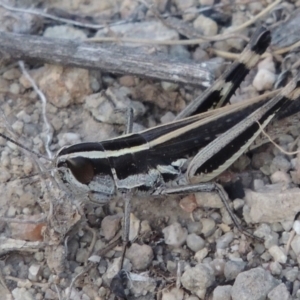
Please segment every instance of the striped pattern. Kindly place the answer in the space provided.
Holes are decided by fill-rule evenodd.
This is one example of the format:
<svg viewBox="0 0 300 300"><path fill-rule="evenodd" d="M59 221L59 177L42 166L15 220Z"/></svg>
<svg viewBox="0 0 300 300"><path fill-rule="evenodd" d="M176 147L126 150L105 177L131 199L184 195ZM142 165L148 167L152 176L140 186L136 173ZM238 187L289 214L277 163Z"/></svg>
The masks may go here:
<svg viewBox="0 0 300 300"><path fill-rule="evenodd" d="M257 62L270 43L270 32L262 27L256 32L236 63L209 89L204 93L203 100L190 106L185 113L193 116L170 123L152 128L135 134L130 134L96 143L84 143L65 147L58 152L56 158L56 164L64 181L70 184L87 187L90 192L102 194L109 196L113 193L112 182L114 182L116 188L137 188L144 191L154 190L159 186L179 175L184 161L190 157L194 157L187 170L188 180L200 182L211 180L230 166L249 146L260 133L258 121L265 127L280 110L290 105L291 101L299 97L300 92L298 86L299 81L298 77L292 82L276 97L270 100L244 102L199 114L204 109L213 108L225 105L249 71ZM109 184L109 192L105 191L105 182Z"/></svg>

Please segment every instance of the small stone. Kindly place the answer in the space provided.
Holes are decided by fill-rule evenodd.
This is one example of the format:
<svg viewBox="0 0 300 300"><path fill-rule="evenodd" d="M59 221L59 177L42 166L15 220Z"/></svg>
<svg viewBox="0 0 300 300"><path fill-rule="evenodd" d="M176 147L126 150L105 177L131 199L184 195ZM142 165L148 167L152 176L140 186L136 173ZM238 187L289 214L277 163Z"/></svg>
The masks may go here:
<svg viewBox="0 0 300 300"><path fill-rule="evenodd" d="M87 261L88 257L87 254L88 256L88 249L84 248L79 248L76 253L76 261L79 263L85 263Z"/></svg>
<svg viewBox="0 0 300 300"><path fill-rule="evenodd" d="M101 225L101 232L105 239L108 240L112 239L120 228L120 223L121 219L120 216L116 215L111 215L113 216L107 216L102 220Z"/></svg>
<svg viewBox="0 0 300 300"><path fill-rule="evenodd" d="M209 58L209 57L206 51L205 51L200 47L196 48L196 49L193 54L193 59L197 62L204 62L208 60Z"/></svg>
<svg viewBox="0 0 300 300"><path fill-rule="evenodd" d="M263 152L259 152L261 153L255 153L252 158L252 164L253 168L258 169L259 169L263 166L267 164L268 165L272 162L273 158L273 156L269 153Z"/></svg>
<svg viewBox="0 0 300 300"><path fill-rule="evenodd" d="M295 216L300 210L300 202L298 201L300 194L300 188L292 188L287 190L283 190L281 185L275 184L277 185L273 185L265 186L264 191L256 192L249 190L245 190L245 201L247 205L250 209L249 215L251 223L259 223L264 222L269 223L280 222L293 221ZM286 231L287 229L283 226Z"/></svg>
<svg viewBox="0 0 300 300"><path fill-rule="evenodd" d="M151 232L151 228L148 220L144 220L141 222L140 229L140 234L143 235L143 234Z"/></svg>
<svg viewBox="0 0 300 300"><path fill-rule="evenodd" d="M258 71L252 83L256 90L259 91L271 90L276 80L276 75L272 72L266 69L262 69Z"/></svg>
<svg viewBox="0 0 300 300"><path fill-rule="evenodd" d="M291 298L291 296L285 284L283 283L282 283L278 285L272 290L268 293L268 299L271 300L290 300Z"/></svg>
<svg viewBox="0 0 300 300"><path fill-rule="evenodd" d="M196 252L195 256L194 257L198 263L201 263L203 260L208 254L208 248L204 248Z"/></svg>
<svg viewBox="0 0 300 300"><path fill-rule="evenodd" d="M0 77L0 91L1 89L2 93L5 93L9 91L9 81L5 80L4 78Z"/></svg>
<svg viewBox="0 0 300 300"><path fill-rule="evenodd" d="M172 112L165 112L167 113L163 115L160 119L161 123L163 124L171 122L174 120L175 116Z"/></svg>
<svg viewBox="0 0 300 300"><path fill-rule="evenodd" d="M194 233L198 235L201 234L202 230L202 223L200 222L189 222L187 225L188 232L189 234Z"/></svg>
<svg viewBox="0 0 300 300"><path fill-rule="evenodd" d="M130 216L130 226L129 237L129 241L133 241L138 236L141 224L141 221L137 218L136 218L134 214L131 213Z"/></svg>
<svg viewBox="0 0 300 300"><path fill-rule="evenodd" d="M242 209L245 204L245 201L241 199L238 199L238 198L234 200L233 203L233 207L236 212L237 210Z"/></svg>
<svg viewBox="0 0 300 300"><path fill-rule="evenodd" d="M12 126L13 130L21 135L23 131L24 125L24 123L22 121L18 120L12 124Z"/></svg>
<svg viewBox="0 0 300 300"><path fill-rule="evenodd" d="M258 267L241 273L237 276L232 288L231 294L232 300L249 300L247 299L256 300L261 300L266 298L268 293L277 285L278 285L279 281L274 278L271 274L260 267Z"/></svg>
<svg viewBox="0 0 300 300"><path fill-rule="evenodd" d="M271 55L268 55L266 58L258 63L257 68L259 70L267 70L273 73L275 73L275 65L273 59Z"/></svg>
<svg viewBox="0 0 300 300"><path fill-rule="evenodd" d="M286 263L287 259L287 255L284 253L283 249L276 245L274 245L268 249L269 253L271 254L275 261L279 261L278 262L283 264Z"/></svg>
<svg viewBox="0 0 300 300"><path fill-rule="evenodd" d="M293 225L293 228L297 235L300 235L300 221L298 220L296 220Z"/></svg>
<svg viewBox="0 0 300 300"><path fill-rule="evenodd" d="M114 259L113 261L108 267L106 271L105 276L106 276L108 280L110 280L115 276L117 275L120 270L120 265L121 257ZM131 269L131 265L129 260L125 257L123 265L123 269L127 271L130 271Z"/></svg>
<svg viewBox="0 0 300 300"><path fill-rule="evenodd" d="M57 137L58 139L58 143L60 147L62 147L68 145L76 144L81 142L81 140L79 134L70 132L65 132L67 133L60 134L59 133Z"/></svg>
<svg viewBox="0 0 300 300"><path fill-rule="evenodd" d="M162 300L183 300L184 295L184 291L181 289L174 288L169 291L167 291L163 292L162 296Z"/></svg>
<svg viewBox="0 0 300 300"><path fill-rule="evenodd" d="M10 86L9 91L13 94L17 95L20 94L20 88L21 88L19 84L17 83L12 83Z"/></svg>
<svg viewBox="0 0 300 300"><path fill-rule="evenodd" d="M84 69L78 68L66 67L55 65L46 65L40 69L39 73L36 70L37 81L39 86L44 93L49 102L55 106L59 108L66 107L74 103L83 103L86 96L91 94L92 91L90 85L89 71Z"/></svg>
<svg viewBox="0 0 300 300"><path fill-rule="evenodd" d="M47 27L43 35L44 37L57 38L66 39L83 40L87 38L87 37L83 30L66 25L56 25L58 26Z"/></svg>
<svg viewBox="0 0 300 300"><path fill-rule="evenodd" d="M234 237L234 233L230 231L231 232L228 232L223 235L216 240L216 248L219 249L223 249L227 248L232 241L233 241Z"/></svg>
<svg viewBox="0 0 300 300"><path fill-rule="evenodd" d="M187 245L192 251L196 252L204 248L206 242L199 236L194 233L188 235L186 241Z"/></svg>
<svg viewBox="0 0 300 300"><path fill-rule="evenodd" d="M33 264L29 267L28 272L28 279L32 281L35 281L36 282L40 280L39 275L40 277L41 271L41 265L37 264Z"/></svg>
<svg viewBox="0 0 300 300"><path fill-rule="evenodd" d="M289 184L292 180L291 178L286 172L282 171L277 171L273 173L270 178L272 183L274 184L278 183L282 183Z"/></svg>
<svg viewBox="0 0 300 300"><path fill-rule="evenodd" d="M290 269L285 269L283 273L283 274L288 281L293 282L297 279L299 273L299 269L298 267L294 267Z"/></svg>
<svg viewBox="0 0 300 300"><path fill-rule="evenodd" d="M285 231L287 232L291 230L293 226L294 223L293 220L288 220L290 221L282 221L280 222L284 230Z"/></svg>
<svg viewBox="0 0 300 300"><path fill-rule="evenodd" d="M181 277L181 282L184 288L185 288L191 292L196 295L201 299L203 299L205 295L206 291L207 288L211 286L214 282L215 281L215 277L213 269L208 265L204 264L198 264L194 267L190 268L185 271Z"/></svg>
<svg viewBox="0 0 300 300"><path fill-rule="evenodd" d="M187 196L182 198L179 203L180 207L185 211L189 213L193 212L198 206L194 195L189 195Z"/></svg>
<svg viewBox="0 0 300 300"><path fill-rule="evenodd" d="M258 191L263 188L265 184L263 180L261 179L255 179L253 182L253 189L256 191Z"/></svg>
<svg viewBox="0 0 300 300"><path fill-rule="evenodd" d="M12 295L14 300L35 300L35 298L32 294L31 292L24 288L16 288L12 290ZM50 297L49 299L51 299Z"/></svg>
<svg viewBox="0 0 300 300"><path fill-rule="evenodd" d="M179 10L184 11L191 7L195 7L197 4L197 0L176 0L174 1Z"/></svg>
<svg viewBox="0 0 300 300"><path fill-rule="evenodd" d="M274 276L280 275L282 271L282 267L279 262L274 261L276 262L271 262L269 266L270 272L271 270L272 275L276 275Z"/></svg>
<svg viewBox="0 0 300 300"><path fill-rule="evenodd" d="M44 252L37 252L34 254L34 258L39 262L40 262L44 260Z"/></svg>
<svg viewBox="0 0 300 300"><path fill-rule="evenodd" d="M121 19L129 19L133 13L137 10L139 3L135 1L127 0L125 0L121 2L120 11Z"/></svg>
<svg viewBox="0 0 300 300"><path fill-rule="evenodd" d="M215 275L218 276L222 276L224 275L225 261L225 260L220 258L216 258L210 262L210 266L213 268L214 272Z"/></svg>
<svg viewBox="0 0 300 300"><path fill-rule="evenodd" d="M218 208L222 208L224 205L221 200L218 194L216 193L209 193L204 192L200 193L195 193L195 197L198 207L203 207Z"/></svg>
<svg viewBox="0 0 300 300"><path fill-rule="evenodd" d="M16 208L14 206L10 206L7 211L6 214L7 217L12 218L16 216Z"/></svg>
<svg viewBox="0 0 300 300"><path fill-rule="evenodd" d="M151 247L145 244L144 245L140 245L135 243L133 243L129 249L127 249L126 253L126 257L129 259L132 264L134 269L139 270L144 270L149 266L153 259L154 255L153 256L153 251Z"/></svg>
<svg viewBox="0 0 300 300"><path fill-rule="evenodd" d="M136 78L133 76L129 75L125 75L119 78L119 82L122 86L131 87L135 86L136 84Z"/></svg>
<svg viewBox="0 0 300 300"><path fill-rule="evenodd" d="M275 156L271 164L270 169L272 173L279 170L280 171L286 172L290 170L291 169L291 165L290 161L283 156L281 155L277 155L279 156Z"/></svg>
<svg viewBox="0 0 300 300"><path fill-rule="evenodd" d="M223 286L218 286L214 289L213 293L212 300L231 300L231 292L232 286L230 285L225 285Z"/></svg>
<svg viewBox="0 0 300 300"><path fill-rule="evenodd" d="M174 246L175 248L179 247L183 244L185 243L187 236L187 229L182 227L177 221L169 226L165 227L162 231L164 235L165 242L167 245Z"/></svg>
<svg viewBox="0 0 300 300"><path fill-rule="evenodd" d="M224 270L224 274L226 278L227 281L235 279L245 268L246 267L246 263L242 261L228 261L225 263Z"/></svg>
<svg viewBox="0 0 300 300"><path fill-rule="evenodd" d="M4 79L11 80L15 80L20 78L21 74L20 70L16 69L17 68L14 68L10 69L4 72L2 76Z"/></svg>
<svg viewBox="0 0 300 300"><path fill-rule="evenodd" d="M161 82L161 85L164 90L168 92L174 91L178 89L179 85L178 87L178 84L170 82L166 82L165 81Z"/></svg>
<svg viewBox="0 0 300 300"><path fill-rule="evenodd" d="M202 6L212 6L214 4L215 0L199 0L199 4Z"/></svg>
<svg viewBox="0 0 300 300"><path fill-rule="evenodd" d="M204 219L201 219L202 226L203 226L202 230L202 234L206 237L210 236L211 235L215 232L216 228L216 225L214 220L206 218L202 218Z"/></svg>
<svg viewBox="0 0 300 300"><path fill-rule="evenodd" d="M218 31L218 27L217 23L213 20L204 16L205 15L201 15L197 17L197 18L193 23L194 28L199 31L199 32L205 36L212 36L216 35Z"/></svg>
<svg viewBox="0 0 300 300"><path fill-rule="evenodd" d="M295 235L291 243L291 247L293 251L294 251L297 256L299 256L300 254L300 235Z"/></svg>
<svg viewBox="0 0 300 300"><path fill-rule="evenodd" d="M168 0L154 0L153 2L154 6L158 9L160 13L164 13L168 4Z"/></svg>

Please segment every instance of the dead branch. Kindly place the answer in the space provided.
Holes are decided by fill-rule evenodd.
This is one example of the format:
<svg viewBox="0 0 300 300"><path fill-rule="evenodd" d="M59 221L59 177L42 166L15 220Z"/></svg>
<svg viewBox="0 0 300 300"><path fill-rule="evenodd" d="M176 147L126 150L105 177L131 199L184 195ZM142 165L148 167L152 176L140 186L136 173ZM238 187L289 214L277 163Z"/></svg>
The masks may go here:
<svg viewBox="0 0 300 300"><path fill-rule="evenodd" d="M0 50L5 58L8 56L14 59L65 65L91 69L98 69L107 72L119 74L127 74L136 75L140 77L148 77L168 81L197 85L202 85L206 86L210 84L212 80L210 72L199 64L192 61L186 62L181 62L162 54L158 55L145 54L138 50L131 47L127 47L116 45L108 45L102 46L96 44L60 39L52 39L43 37L0 32Z"/></svg>

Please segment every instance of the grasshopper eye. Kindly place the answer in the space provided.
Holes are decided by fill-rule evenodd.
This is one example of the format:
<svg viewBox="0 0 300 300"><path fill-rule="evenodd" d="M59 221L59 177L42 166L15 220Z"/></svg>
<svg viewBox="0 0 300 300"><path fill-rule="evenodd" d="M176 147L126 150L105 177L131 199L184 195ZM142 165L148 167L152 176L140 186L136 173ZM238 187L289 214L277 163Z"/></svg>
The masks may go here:
<svg viewBox="0 0 300 300"><path fill-rule="evenodd" d="M66 162L68 167L71 171L73 175L79 182L83 184L87 184L92 181L94 174L94 169L92 163L89 159L81 157L77 157L77 158L68 159Z"/></svg>

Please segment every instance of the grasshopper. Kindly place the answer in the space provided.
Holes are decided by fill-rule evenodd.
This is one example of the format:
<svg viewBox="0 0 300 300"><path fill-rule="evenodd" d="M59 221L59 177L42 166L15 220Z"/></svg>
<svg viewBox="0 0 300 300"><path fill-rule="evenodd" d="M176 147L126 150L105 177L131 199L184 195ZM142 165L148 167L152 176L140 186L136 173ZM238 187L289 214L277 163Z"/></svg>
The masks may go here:
<svg viewBox="0 0 300 300"><path fill-rule="evenodd" d="M98 142L82 143L64 147L58 151L53 160L55 167L55 177L61 185L79 196L87 196L91 201L101 205L108 203L112 197L122 194L134 193L138 195L161 195L184 194L199 192L216 191L219 195L238 229L243 230L228 206L226 195L221 186L212 181L238 159L249 147L261 132L261 128L265 128L278 113L284 110L299 97L298 84L299 75L293 80L275 97L269 100L247 101L232 105L226 105L247 74L256 64L269 45L271 40L270 32L262 26L253 35L249 43L241 54L238 61L234 63L215 83L178 115L175 121L136 133L129 133L120 137Z"/></svg>

